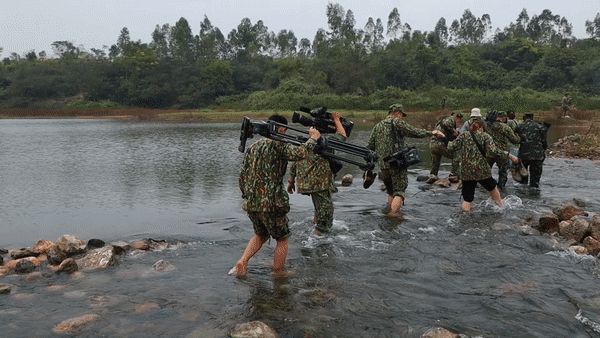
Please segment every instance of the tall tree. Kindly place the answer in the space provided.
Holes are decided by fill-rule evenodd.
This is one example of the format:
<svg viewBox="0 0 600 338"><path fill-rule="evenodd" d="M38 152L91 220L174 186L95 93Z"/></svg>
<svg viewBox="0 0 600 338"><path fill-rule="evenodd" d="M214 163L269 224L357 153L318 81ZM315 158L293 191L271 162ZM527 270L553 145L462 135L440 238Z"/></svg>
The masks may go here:
<svg viewBox="0 0 600 338"><path fill-rule="evenodd" d="M454 20L450 28L450 35L452 40L460 44L479 44L483 42L486 37L486 35L491 28L491 22L489 14L483 14L479 19L468 9L466 9L463 14L460 20Z"/></svg>
<svg viewBox="0 0 600 338"><path fill-rule="evenodd" d="M128 49L130 45L131 41L130 37L130 33L127 27L123 27L120 32L119 37L118 35L116 46L119 50L119 54L124 55L128 54Z"/></svg>
<svg viewBox="0 0 600 338"><path fill-rule="evenodd" d="M172 57L176 60L182 62L189 62L194 60L194 40L190 26L188 22L185 18L181 17L171 29L169 37L169 47Z"/></svg>
<svg viewBox="0 0 600 338"><path fill-rule="evenodd" d="M339 40L342 36L342 31L345 17L344 14L344 8L340 5L336 3L329 3L327 6L326 14L329 27L329 36L334 40Z"/></svg>
<svg viewBox="0 0 600 338"><path fill-rule="evenodd" d="M170 24L163 24L162 26L156 25L154 30L152 33L152 41L149 46L154 50L155 55L160 59L164 59L170 57L169 45L168 40L169 42L169 37L171 30Z"/></svg>
<svg viewBox="0 0 600 338"><path fill-rule="evenodd" d="M281 30L277 35L276 39L276 43L278 52L278 56L283 58L296 54L296 47L298 42L297 39L292 31L285 30Z"/></svg>
<svg viewBox="0 0 600 338"><path fill-rule="evenodd" d="M304 57L310 57L312 54L311 46L311 42L310 40L306 38L302 38L299 43L298 48L298 55Z"/></svg>
<svg viewBox="0 0 600 338"><path fill-rule="evenodd" d="M600 12L598 13L597 13L594 19L595 20L586 20L585 27L586 25L586 31L590 36L591 38L596 39L600 39Z"/></svg>
<svg viewBox="0 0 600 338"><path fill-rule="evenodd" d="M218 27L213 26L211 22L206 15L200 25L200 30L198 38L198 44L197 49L199 58L209 60L216 59L220 57L225 57L225 39L222 33Z"/></svg>
<svg viewBox="0 0 600 338"><path fill-rule="evenodd" d="M387 26L387 35L391 40L395 40L396 39L400 36L402 35L402 24L400 19L400 15L397 8L393 8L388 17Z"/></svg>
<svg viewBox="0 0 600 338"><path fill-rule="evenodd" d="M561 17L552 13L552 11L548 9L544 9L539 15L534 15L529 21L526 29L529 38L536 42L544 44L559 44L571 38L572 30L572 26L565 17Z"/></svg>

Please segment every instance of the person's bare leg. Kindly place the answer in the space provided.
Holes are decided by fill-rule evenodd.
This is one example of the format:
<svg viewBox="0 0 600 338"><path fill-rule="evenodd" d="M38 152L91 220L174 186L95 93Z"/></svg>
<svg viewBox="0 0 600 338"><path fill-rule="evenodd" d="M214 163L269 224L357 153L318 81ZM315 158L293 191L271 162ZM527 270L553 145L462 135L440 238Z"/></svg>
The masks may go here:
<svg viewBox="0 0 600 338"><path fill-rule="evenodd" d="M399 215L399 212L403 204L404 200L405 199L401 196L394 196L391 202L390 210L389 211L388 215L392 216L396 216Z"/></svg>
<svg viewBox="0 0 600 338"><path fill-rule="evenodd" d="M257 253L268 238L264 237L254 234L252 238L249 241L240 259L236 263L234 272L237 278L242 277L247 274L247 266L250 259Z"/></svg>
<svg viewBox="0 0 600 338"><path fill-rule="evenodd" d="M278 240L274 251L273 266L272 268L274 273L280 273L284 271L286 258L288 253L288 239L286 238L284 239Z"/></svg>
<svg viewBox="0 0 600 338"><path fill-rule="evenodd" d="M462 204L462 210L465 212L470 212L471 208L471 203L469 202L463 201Z"/></svg>
<svg viewBox="0 0 600 338"><path fill-rule="evenodd" d="M499 190L496 186L492 191L489 192L490 196L497 205L502 208L504 206L503 203Z"/></svg>

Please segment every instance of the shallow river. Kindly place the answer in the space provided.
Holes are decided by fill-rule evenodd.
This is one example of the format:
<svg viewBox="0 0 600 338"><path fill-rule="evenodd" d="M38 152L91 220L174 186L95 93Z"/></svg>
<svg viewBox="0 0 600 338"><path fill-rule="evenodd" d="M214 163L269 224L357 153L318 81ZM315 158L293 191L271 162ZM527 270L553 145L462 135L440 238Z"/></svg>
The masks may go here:
<svg viewBox="0 0 600 338"><path fill-rule="evenodd" d="M496 337L586 337L596 335L600 321L600 291L596 258L574 256L563 249L565 244L546 236L528 235L518 226L528 217L538 215L575 196L587 202L586 210L599 211L600 169L591 161L546 160L540 191L515 186L509 178L505 211L487 205L484 192L477 191L475 212L468 215L459 213L460 192L448 189L421 190L415 176L425 173L430 161L424 151L424 162L411 171L403 220L384 218L385 193L379 191L379 181L366 191L359 180L335 194L335 217L333 235L319 239L310 236L312 209L309 196L291 195L290 223L292 231L288 261L291 277L274 280L270 273L273 240L250 262L249 276L242 281L226 275L253 231L242 209L237 180L242 154L238 152L238 124L169 124L74 120L0 120L0 249L30 246L40 238L55 240L62 234L73 234L83 239L98 238L109 241L149 238L168 239L173 245L165 251L120 257L120 265L106 271L86 273L76 278L49 274L35 278L13 275L0 278L0 283L14 285L11 295L0 295L0 325L3 337L51 336L54 325L66 319L89 313L98 314L100 318L79 334L86 336L123 336L224 337L235 324L258 319L274 327L282 337L418 337L429 328L440 326L473 336ZM152 264L160 259L169 260L177 269L167 273L153 273ZM365 144L369 130L354 130L351 142ZM426 140L412 140L408 142L426 150ZM357 168L346 166L342 173L361 174ZM157 303L150 311L141 311L140 304Z"/></svg>

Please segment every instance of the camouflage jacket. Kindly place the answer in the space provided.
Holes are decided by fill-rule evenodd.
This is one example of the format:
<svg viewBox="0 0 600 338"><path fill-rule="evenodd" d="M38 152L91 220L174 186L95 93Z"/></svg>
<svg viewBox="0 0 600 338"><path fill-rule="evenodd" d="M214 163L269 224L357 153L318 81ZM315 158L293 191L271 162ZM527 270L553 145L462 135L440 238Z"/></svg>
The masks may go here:
<svg viewBox="0 0 600 338"><path fill-rule="evenodd" d="M516 130L516 129L518 125L517 121L513 119L509 119L508 121L507 119L507 124L513 131Z"/></svg>
<svg viewBox="0 0 600 338"><path fill-rule="evenodd" d="M296 188L299 193L306 194L319 191L327 190L331 188L333 183L333 174L327 159L317 154L313 151L309 151L306 158L293 163L290 168L290 178L296 180ZM332 135L324 135L323 137L329 140L344 141L344 137L336 133Z"/></svg>
<svg viewBox="0 0 600 338"><path fill-rule="evenodd" d="M497 147L502 150L509 151L511 143L520 143L520 138L507 124L500 122L492 122L494 123L489 123L486 131L492 138Z"/></svg>
<svg viewBox="0 0 600 338"><path fill-rule="evenodd" d="M310 139L303 145L299 147L284 143L267 139L261 139L248 148L245 155L239 179L239 186L242 193L243 203L243 209L247 211L262 212L272 211L289 212L289 200L288 195L283 186L283 180L287 167L288 161L294 161L299 160L307 156L308 150L312 150L316 143L314 140Z"/></svg>
<svg viewBox="0 0 600 338"><path fill-rule="evenodd" d="M475 118L471 118L466 121L465 121L460 129L460 133L465 133L463 132L469 131L470 126L474 119ZM480 119L484 124L484 130L488 129L487 128L487 123L482 119L484 118L477 118Z"/></svg>
<svg viewBox="0 0 600 338"><path fill-rule="evenodd" d="M388 116L383 120L376 124L373 129L370 136L367 147L372 150L375 151L378 157L378 165L380 169L389 169L389 165L383 159L404 148L404 138L407 137L422 138L432 136L431 132L426 130L420 129L412 126L405 121L401 119ZM395 138L392 134L393 130L396 136Z"/></svg>
<svg viewBox="0 0 600 338"><path fill-rule="evenodd" d="M547 128L540 124L532 120L526 120L517 127L516 131L520 136L521 138L518 157L524 160L545 160L545 150L547 147L547 139L546 141Z"/></svg>
<svg viewBox="0 0 600 338"><path fill-rule="evenodd" d="M451 141L455 139L459 132L456 129L456 124L453 116L448 116L439 121L436 125L435 129L440 131L444 133L445 137L440 139L432 135L431 141L434 142L446 144Z"/></svg>
<svg viewBox="0 0 600 338"><path fill-rule="evenodd" d="M491 170L486 157L494 157L508 159L508 152L502 150L497 147L489 134L483 131L474 133L476 139L485 151L486 156L483 155L471 136L471 132L467 131L459 136L456 140L449 143L448 150L453 151L457 154L460 164L461 179L465 181L482 180L491 177Z"/></svg>

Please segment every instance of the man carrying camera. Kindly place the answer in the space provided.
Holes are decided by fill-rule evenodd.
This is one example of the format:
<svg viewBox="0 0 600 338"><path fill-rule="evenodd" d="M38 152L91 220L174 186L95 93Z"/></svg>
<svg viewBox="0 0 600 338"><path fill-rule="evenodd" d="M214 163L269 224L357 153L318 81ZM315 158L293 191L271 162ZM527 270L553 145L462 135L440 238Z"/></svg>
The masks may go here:
<svg viewBox="0 0 600 338"><path fill-rule="evenodd" d="M440 138L446 137L440 130L429 131L412 126L402 119L407 116L401 104L396 103L391 105L387 117L375 125L370 136L367 147L375 151L378 156L378 165L380 169L380 176L383 180L388 196L387 204L389 211L388 215L393 216L398 216L400 209L404 203L405 198L404 194L408 184L407 171L406 167L401 168L391 164L387 159L404 148L404 137L423 138L433 136Z"/></svg>
<svg viewBox="0 0 600 338"><path fill-rule="evenodd" d="M459 134L457 127L458 126L462 125L463 114L460 112L456 112L440 120L436 125L435 129L443 132L446 136L443 138L432 137L430 143L430 148L432 160L432 166L430 172L430 178L427 183L432 183L436 181L440 166L442 157L445 157L452 160L452 169L449 178L455 182L458 181L459 164L457 160L454 160L454 155L448 151L447 147L448 143L456 138Z"/></svg>
<svg viewBox="0 0 600 338"><path fill-rule="evenodd" d="M288 193L292 193L297 189L298 193L310 195L312 200L315 211L315 215L314 219L315 225L314 233L318 235L329 232L333 223L333 211L334 211L331 191L333 186L333 174L329 161L325 158L317 154L313 151L309 151L308 156L301 160L294 162L290 169L290 175L287 189ZM345 141L346 137L346 133L343 127L340 119L341 115L334 111L331 116L336 128L336 133L331 135L322 135L327 140Z"/></svg>
<svg viewBox="0 0 600 338"><path fill-rule="evenodd" d="M243 207L253 224L254 234L248 243L241 257L229 273L241 277L246 275L248 262L259 250L269 237L273 237L277 242L274 252L273 265L273 271L277 273L283 271L288 250L288 237L290 232L288 226L289 198L283 186L283 178L287 169L288 161L294 161L304 158L315 146L320 134L318 130L310 127L309 132L310 138L302 145L298 147L285 143L265 138L256 142L246 151L239 179L239 184L243 200ZM279 115L273 115L268 119L283 125L287 125L287 119ZM287 129L281 125L277 132L283 135Z"/></svg>

